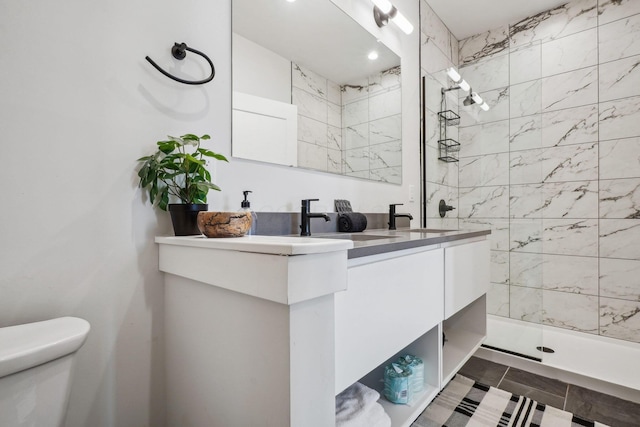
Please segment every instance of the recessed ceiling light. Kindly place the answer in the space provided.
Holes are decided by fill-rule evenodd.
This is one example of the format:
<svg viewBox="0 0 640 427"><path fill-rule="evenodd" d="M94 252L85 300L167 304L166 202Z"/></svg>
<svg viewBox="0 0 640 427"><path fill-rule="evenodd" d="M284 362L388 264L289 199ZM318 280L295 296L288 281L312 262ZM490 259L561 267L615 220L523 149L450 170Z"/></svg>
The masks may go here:
<svg viewBox="0 0 640 427"><path fill-rule="evenodd" d="M371 51L368 55L368 59L373 60L379 59L378 58L378 53L375 51Z"/></svg>

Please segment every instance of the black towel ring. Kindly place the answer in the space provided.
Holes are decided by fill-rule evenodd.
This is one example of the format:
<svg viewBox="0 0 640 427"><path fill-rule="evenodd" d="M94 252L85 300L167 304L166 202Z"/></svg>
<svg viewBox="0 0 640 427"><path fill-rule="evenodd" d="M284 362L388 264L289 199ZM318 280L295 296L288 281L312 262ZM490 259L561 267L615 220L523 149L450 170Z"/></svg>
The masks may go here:
<svg viewBox="0 0 640 427"><path fill-rule="evenodd" d="M173 76L164 70L159 66L148 56L144 58L155 67L159 71L166 76L181 83L192 85L197 85L210 82L215 77L215 69L213 64L207 55L195 49L189 47L184 43L175 43L171 50L173 57L179 60L185 59L187 50L203 57L209 64L211 68L211 75L206 79L194 81L186 80Z"/></svg>

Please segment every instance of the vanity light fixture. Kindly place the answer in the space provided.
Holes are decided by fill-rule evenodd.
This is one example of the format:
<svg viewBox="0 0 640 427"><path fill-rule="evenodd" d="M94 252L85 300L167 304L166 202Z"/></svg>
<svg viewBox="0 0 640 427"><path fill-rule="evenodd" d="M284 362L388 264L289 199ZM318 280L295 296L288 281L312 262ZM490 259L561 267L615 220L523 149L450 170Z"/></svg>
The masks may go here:
<svg viewBox="0 0 640 427"><path fill-rule="evenodd" d="M446 72L450 79L457 83L457 86L447 89L442 89L442 93L450 90L457 89L461 89L467 92L470 92L464 100L463 105L467 106L475 104L478 104L480 108L484 111L488 111L490 107L477 93L472 91L470 86L462 77L455 68L449 67Z"/></svg>
<svg viewBox="0 0 640 427"><path fill-rule="evenodd" d="M461 79L461 77L459 73L452 67L451 67L446 70L446 71L448 75L454 82L458 83Z"/></svg>
<svg viewBox="0 0 640 427"><path fill-rule="evenodd" d="M371 0L374 4L374 19L376 23L380 28L388 24L389 20L390 19L407 35L412 33L414 28L407 18L399 12L397 8L388 0Z"/></svg>
<svg viewBox="0 0 640 427"><path fill-rule="evenodd" d="M450 78L456 83L458 84L459 88L467 92L470 90L470 86L460 75L453 67L451 67L447 69L447 73Z"/></svg>
<svg viewBox="0 0 640 427"><path fill-rule="evenodd" d="M489 109L489 105L475 92L471 91L471 93L464 99L463 104L463 105L468 106L475 104L476 104L484 111L488 111Z"/></svg>

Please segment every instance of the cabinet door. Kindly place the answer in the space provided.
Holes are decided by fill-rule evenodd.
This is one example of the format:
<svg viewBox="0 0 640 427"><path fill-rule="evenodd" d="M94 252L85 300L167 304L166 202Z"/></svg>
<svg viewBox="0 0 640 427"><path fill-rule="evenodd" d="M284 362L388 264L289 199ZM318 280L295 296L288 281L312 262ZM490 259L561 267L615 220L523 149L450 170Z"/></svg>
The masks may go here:
<svg viewBox="0 0 640 427"><path fill-rule="evenodd" d="M490 261L489 240L476 242L445 248L445 294L444 298L445 304L444 308L445 320L460 310L484 294L488 291L490 276Z"/></svg>
<svg viewBox="0 0 640 427"><path fill-rule="evenodd" d="M350 385L424 334L440 322L443 317L443 249L435 249L348 268L348 290L335 293L336 379L336 394Z"/></svg>

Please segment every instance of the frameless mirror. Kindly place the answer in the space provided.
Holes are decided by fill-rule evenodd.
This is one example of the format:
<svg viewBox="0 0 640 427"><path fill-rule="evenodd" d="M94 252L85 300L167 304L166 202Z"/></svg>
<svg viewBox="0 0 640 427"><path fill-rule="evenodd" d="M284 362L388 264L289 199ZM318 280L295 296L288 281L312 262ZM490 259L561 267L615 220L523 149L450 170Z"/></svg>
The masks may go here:
<svg viewBox="0 0 640 427"><path fill-rule="evenodd" d="M232 0L233 115L232 155L236 157L394 183L401 183L401 91L400 58L329 0L298 1L274 0Z"/></svg>

